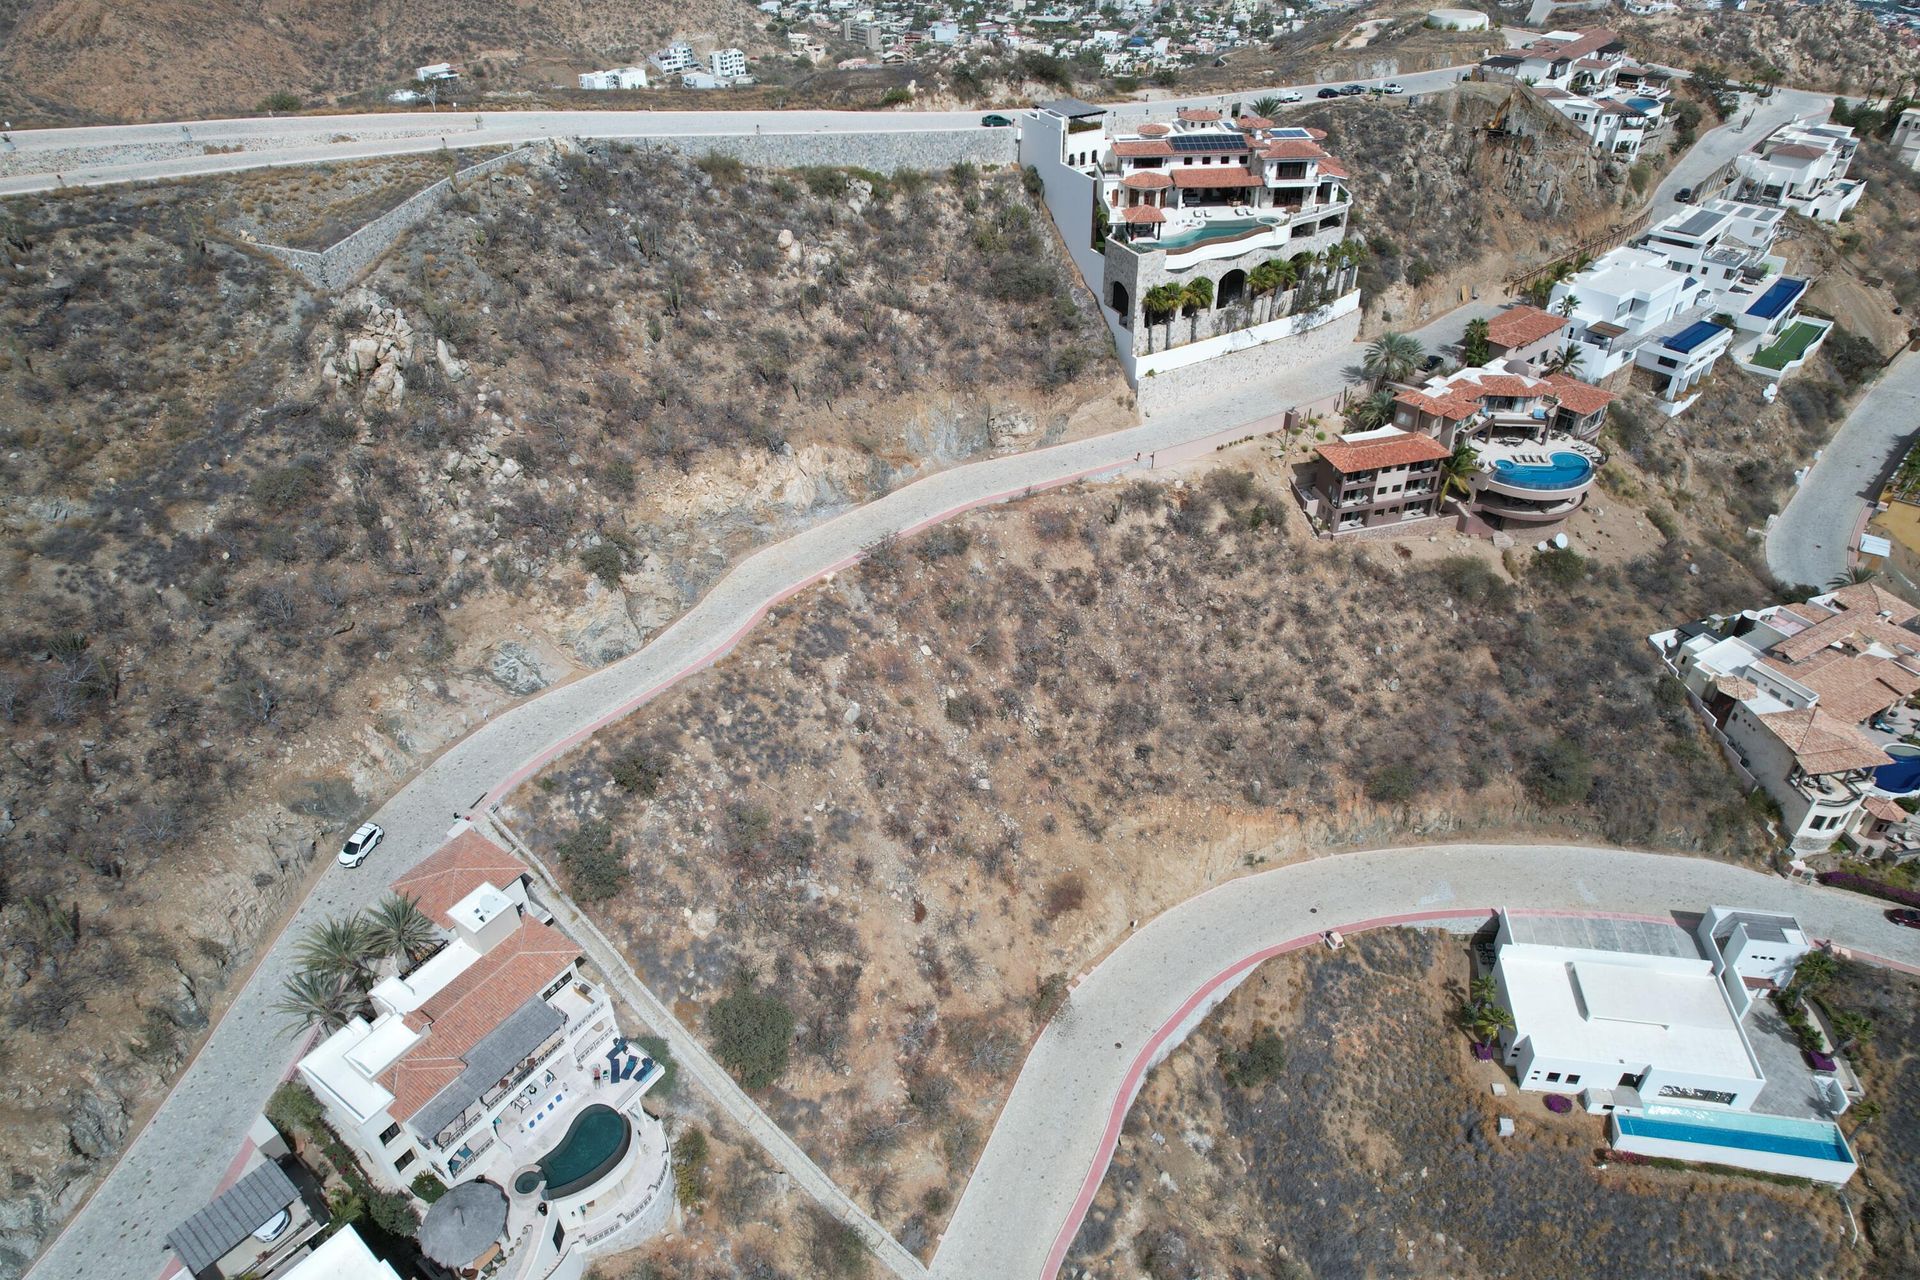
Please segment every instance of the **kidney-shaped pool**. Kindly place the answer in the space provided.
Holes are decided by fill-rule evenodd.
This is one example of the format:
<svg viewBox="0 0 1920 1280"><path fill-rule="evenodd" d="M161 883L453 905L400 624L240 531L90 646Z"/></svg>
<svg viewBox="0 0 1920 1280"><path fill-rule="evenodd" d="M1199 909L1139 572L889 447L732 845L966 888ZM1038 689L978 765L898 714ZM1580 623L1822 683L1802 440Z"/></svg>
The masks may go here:
<svg viewBox="0 0 1920 1280"><path fill-rule="evenodd" d="M537 1170L525 1170L515 1179L515 1191L527 1195L546 1182L545 1200L559 1200L589 1187L620 1163L632 1143L632 1125L626 1117L612 1107L597 1103L585 1107L573 1120L562 1139L536 1162Z"/></svg>

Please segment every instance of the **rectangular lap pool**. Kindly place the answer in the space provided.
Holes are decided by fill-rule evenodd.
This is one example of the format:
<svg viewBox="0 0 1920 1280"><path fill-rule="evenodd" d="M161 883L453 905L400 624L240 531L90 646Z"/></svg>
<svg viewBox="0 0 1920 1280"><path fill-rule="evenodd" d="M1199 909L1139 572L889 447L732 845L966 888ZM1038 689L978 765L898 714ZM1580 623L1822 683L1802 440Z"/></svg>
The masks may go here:
<svg viewBox="0 0 1920 1280"><path fill-rule="evenodd" d="M1749 1113L1651 1105L1643 1111L1620 1111L1613 1114L1614 1147L1623 1151L1781 1173L1839 1183L1849 1179L1857 1165L1839 1127L1831 1122Z"/></svg>

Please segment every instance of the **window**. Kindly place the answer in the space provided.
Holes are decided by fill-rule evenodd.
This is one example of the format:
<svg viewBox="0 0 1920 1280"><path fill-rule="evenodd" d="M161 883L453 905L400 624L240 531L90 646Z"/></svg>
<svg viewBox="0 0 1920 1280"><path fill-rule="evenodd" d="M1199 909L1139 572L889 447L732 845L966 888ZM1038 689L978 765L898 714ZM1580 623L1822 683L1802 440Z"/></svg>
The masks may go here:
<svg viewBox="0 0 1920 1280"><path fill-rule="evenodd" d="M1576 1085L1580 1083L1581 1076L1576 1073L1569 1073L1565 1078L1565 1083L1572 1085Z"/></svg>
<svg viewBox="0 0 1920 1280"><path fill-rule="evenodd" d="M416 1153L412 1148L407 1148L395 1161L394 1166L397 1172L403 1170L415 1161Z"/></svg>
<svg viewBox="0 0 1920 1280"><path fill-rule="evenodd" d="M1557 1083L1561 1081L1561 1073L1557 1071L1551 1071L1547 1073L1546 1080L1550 1083Z"/></svg>
<svg viewBox="0 0 1920 1280"><path fill-rule="evenodd" d="M391 1143L393 1139L401 1133L401 1126L397 1123L392 1123L379 1136L380 1143L384 1146Z"/></svg>

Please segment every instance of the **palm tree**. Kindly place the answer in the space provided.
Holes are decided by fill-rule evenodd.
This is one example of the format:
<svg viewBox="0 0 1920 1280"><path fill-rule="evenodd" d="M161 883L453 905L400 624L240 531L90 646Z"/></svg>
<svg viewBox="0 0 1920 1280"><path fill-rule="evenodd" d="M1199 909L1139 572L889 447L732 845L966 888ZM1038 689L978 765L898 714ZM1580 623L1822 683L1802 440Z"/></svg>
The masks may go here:
<svg viewBox="0 0 1920 1280"><path fill-rule="evenodd" d="M432 951L439 937L432 921L420 908L415 898L392 892L370 909L365 918L371 945L379 956L391 958L404 967L420 959Z"/></svg>
<svg viewBox="0 0 1920 1280"><path fill-rule="evenodd" d="M1476 367L1484 365L1491 359L1490 338L1490 325L1486 318L1477 318L1467 322L1462 347L1462 358L1464 365Z"/></svg>
<svg viewBox="0 0 1920 1280"><path fill-rule="evenodd" d="M364 988L371 964L380 954L367 921L357 916L346 916L329 920L309 931L298 947L296 957L302 968L321 975L342 985Z"/></svg>
<svg viewBox="0 0 1920 1280"><path fill-rule="evenodd" d="M1185 296L1185 289L1180 284L1166 283L1148 289L1142 297L1143 312L1149 325L1162 321L1169 322L1169 331L1165 336L1163 347L1170 345L1170 319L1180 308Z"/></svg>
<svg viewBox="0 0 1920 1280"><path fill-rule="evenodd" d="M1182 291L1181 305L1190 320L1190 342L1197 340L1198 315L1212 306L1214 295L1214 285L1212 279L1201 277L1189 282Z"/></svg>
<svg viewBox="0 0 1920 1280"><path fill-rule="evenodd" d="M1469 985L1469 1001L1476 1006L1490 1003L1497 997L1498 989L1496 980L1490 975L1473 978Z"/></svg>
<svg viewBox="0 0 1920 1280"><path fill-rule="evenodd" d="M1250 298L1257 299L1270 296L1276 292L1278 285L1277 262L1270 260L1256 265L1248 274L1247 286Z"/></svg>
<svg viewBox="0 0 1920 1280"><path fill-rule="evenodd" d="M1380 387L1389 382L1404 381L1423 365L1427 354L1419 339L1409 334L1391 331L1384 333L1369 346L1360 367Z"/></svg>
<svg viewBox="0 0 1920 1280"><path fill-rule="evenodd" d="M1292 290L1300 281L1300 269L1291 261L1276 261L1270 264L1272 268L1273 291L1271 297L1268 320L1277 318L1281 294Z"/></svg>
<svg viewBox="0 0 1920 1280"><path fill-rule="evenodd" d="M1839 1037L1839 1042L1835 1047L1836 1052L1845 1054L1860 1044L1871 1039L1877 1026L1872 1019L1852 1010L1839 1010L1832 1013L1831 1022L1835 1035Z"/></svg>
<svg viewBox="0 0 1920 1280"><path fill-rule="evenodd" d="M1264 96L1255 100L1250 104L1252 113L1256 116L1271 120L1275 117L1282 105L1278 97L1270 96Z"/></svg>
<svg viewBox="0 0 1920 1280"><path fill-rule="evenodd" d="M275 1010L293 1017L299 1029L317 1025L330 1034L346 1025L362 1008L362 996L336 977L313 969L301 969L286 980L281 1000L275 1005Z"/></svg>
<svg viewBox="0 0 1920 1280"><path fill-rule="evenodd" d="M1461 440L1456 444L1452 453L1441 465L1441 486L1439 498L1442 504L1455 491L1465 496L1471 492L1471 481L1477 470L1477 453L1467 441ZM1483 1003L1492 1000L1495 987L1491 978L1475 979L1473 987L1474 999Z"/></svg>
<svg viewBox="0 0 1920 1280"><path fill-rule="evenodd" d="M1562 317L1571 318L1576 312L1578 308L1578 301L1577 296L1574 292L1570 291L1556 306L1555 311Z"/></svg>
<svg viewBox="0 0 1920 1280"><path fill-rule="evenodd" d="M1352 429L1361 431L1371 430L1385 424L1392 414L1393 396L1389 390L1383 388L1374 391L1356 403L1347 411L1347 417Z"/></svg>
<svg viewBox="0 0 1920 1280"><path fill-rule="evenodd" d="M1875 571L1859 566L1854 566L1837 575L1825 585L1829 591L1839 590L1849 586L1870 582L1875 576Z"/></svg>
<svg viewBox="0 0 1920 1280"><path fill-rule="evenodd" d="M1569 372L1577 369L1581 362L1582 354L1577 343L1569 341L1544 365L1544 371L1548 376Z"/></svg>
<svg viewBox="0 0 1920 1280"><path fill-rule="evenodd" d="M1473 1012L1470 1030L1479 1043L1488 1044L1494 1043L1498 1038L1500 1031L1514 1029L1515 1021L1510 1011L1496 1004L1488 1003L1478 1006Z"/></svg>

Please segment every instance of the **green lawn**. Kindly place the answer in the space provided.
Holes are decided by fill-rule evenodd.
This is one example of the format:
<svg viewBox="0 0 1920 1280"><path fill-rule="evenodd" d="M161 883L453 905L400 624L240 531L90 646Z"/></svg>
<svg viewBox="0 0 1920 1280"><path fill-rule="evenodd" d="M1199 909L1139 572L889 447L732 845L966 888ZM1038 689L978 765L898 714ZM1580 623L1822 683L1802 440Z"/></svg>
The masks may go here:
<svg viewBox="0 0 1920 1280"><path fill-rule="evenodd" d="M1788 364L1802 356L1810 345L1822 335L1823 330L1820 326L1804 321L1794 321L1778 338L1774 343L1758 352L1752 359L1753 364L1777 371L1783 370Z"/></svg>

